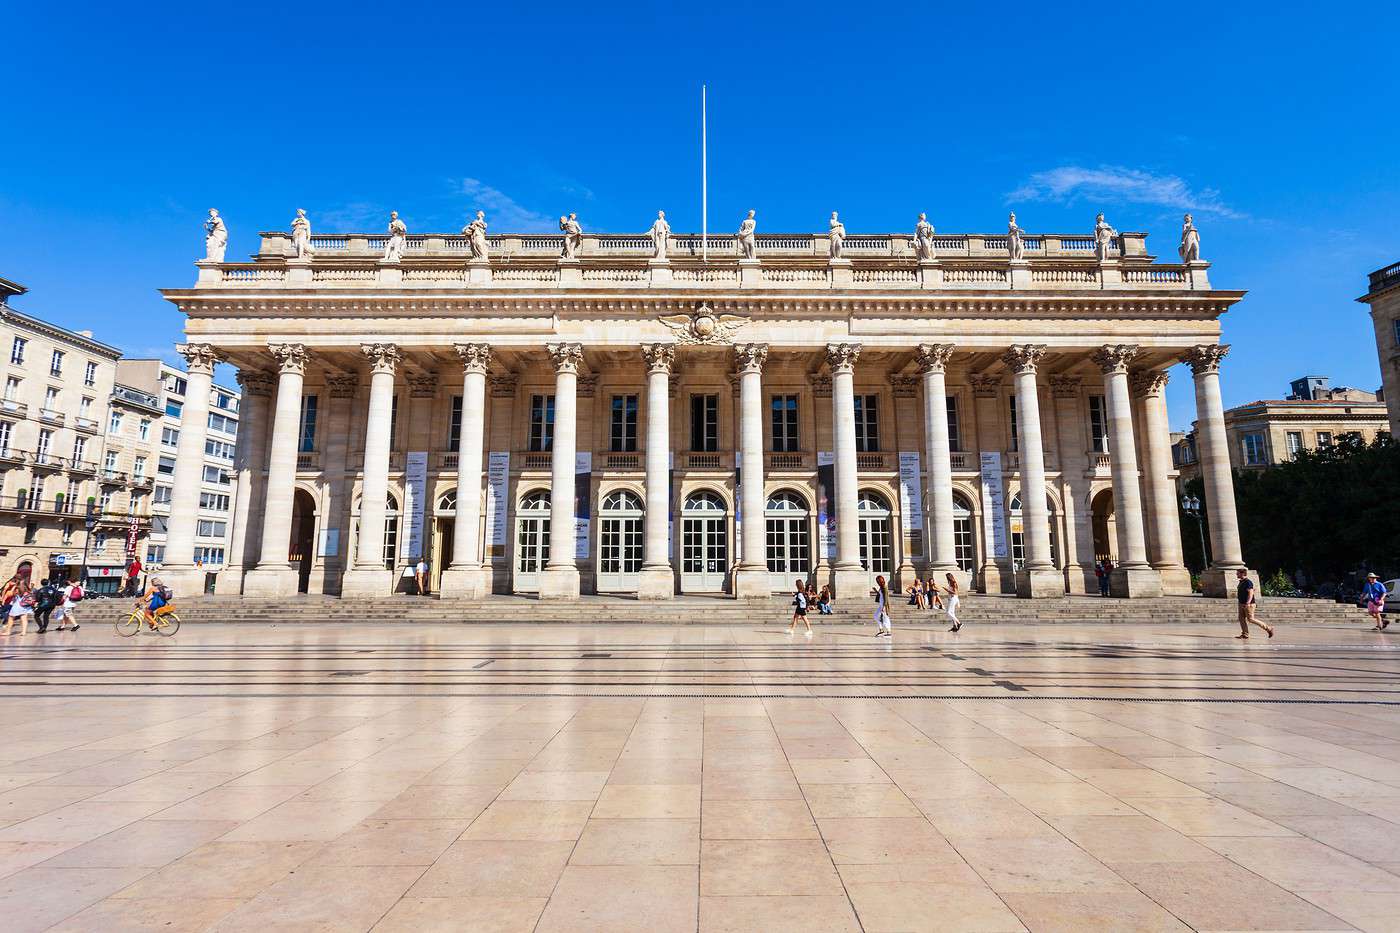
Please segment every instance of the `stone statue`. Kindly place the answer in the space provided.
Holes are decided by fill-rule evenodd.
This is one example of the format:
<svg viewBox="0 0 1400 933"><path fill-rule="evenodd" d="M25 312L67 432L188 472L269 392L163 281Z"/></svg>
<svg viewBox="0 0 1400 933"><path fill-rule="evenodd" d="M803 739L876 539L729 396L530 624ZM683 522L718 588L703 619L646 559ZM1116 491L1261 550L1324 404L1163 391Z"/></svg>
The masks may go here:
<svg viewBox="0 0 1400 933"><path fill-rule="evenodd" d="M837 212L833 211L830 218L829 227L829 259L838 260L842 258L842 248L846 235L846 231L843 223L839 221Z"/></svg>
<svg viewBox="0 0 1400 933"><path fill-rule="evenodd" d="M666 260L671 229L665 218L664 211L658 211L657 219L649 230L649 234L653 243L654 251L654 259L659 260Z"/></svg>
<svg viewBox="0 0 1400 933"><path fill-rule="evenodd" d="M204 225L206 232L206 261L217 262L224 262L228 238L228 232L223 220L216 209L210 209L208 218Z"/></svg>
<svg viewBox="0 0 1400 933"><path fill-rule="evenodd" d="M1024 246L1022 229L1017 225L1015 212L1009 214L1007 241L1008 254L1011 261L1023 261Z"/></svg>
<svg viewBox="0 0 1400 933"><path fill-rule="evenodd" d="M917 257L920 262L927 262L936 260L933 242L934 228L926 219L926 214L920 212L915 229L915 241Z"/></svg>
<svg viewBox="0 0 1400 933"><path fill-rule="evenodd" d="M746 218L741 223L736 238L736 246L741 259L752 260L756 259L756 223L754 210L749 210Z"/></svg>
<svg viewBox="0 0 1400 933"><path fill-rule="evenodd" d="M563 246L560 258L567 260L577 259L582 245L582 233L581 226L577 221L575 213L571 213L566 217L561 217L559 227L564 234L563 241Z"/></svg>
<svg viewBox="0 0 1400 933"><path fill-rule="evenodd" d="M1103 213L1099 213L1096 218L1094 235L1096 256L1101 261L1108 260L1111 247L1117 231L1105 221Z"/></svg>
<svg viewBox="0 0 1400 933"><path fill-rule="evenodd" d="M1198 231L1195 227L1191 214L1185 213L1183 223L1181 241L1178 251L1183 263L1200 262L1200 239Z"/></svg>
<svg viewBox="0 0 1400 933"><path fill-rule="evenodd" d="M296 216L292 222L292 240L295 259L310 259L314 253L311 243L311 226L304 209L296 209Z"/></svg>
<svg viewBox="0 0 1400 933"><path fill-rule="evenodd" d="M487 226L483 211L477 210L475 219L463 228L463 233L467 238L472 261L488 261L488 245L486 236Z"/></svg>
<svg viewBox="0 0 1400 933"><path fill-rule="evenodd" d="M406 226L400 219L396 211L391 211L390 222L388 228L388 234L383 261L390 262L401 262L406 242Z"/></svg>

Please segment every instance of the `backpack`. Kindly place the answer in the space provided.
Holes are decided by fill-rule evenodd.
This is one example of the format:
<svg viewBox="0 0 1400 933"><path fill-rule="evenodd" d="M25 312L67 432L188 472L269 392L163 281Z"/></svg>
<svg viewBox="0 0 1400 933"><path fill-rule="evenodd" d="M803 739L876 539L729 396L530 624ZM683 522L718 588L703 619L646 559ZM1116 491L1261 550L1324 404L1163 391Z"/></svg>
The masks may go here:
<svg viewBox="0 0 1400 933"><path fill-rule="evenodd" d="M82 588L78 583L74 583L68 591L67 596L68 601L72 603L80 602L85 597Z"/></svg>
<svg viewBox="0 0 1400 933"><path fill-rule="evenodd" d="M159 589L159 594L164 601L168 603L173 600L173 592L169 586L163 585Z"/></svg>
<svg viewBox="0 0 1400 933"><path fill-rule="evenodd" d="M805 593L796 593L792 604L800 611L807 609L807 599Z"/></svg>

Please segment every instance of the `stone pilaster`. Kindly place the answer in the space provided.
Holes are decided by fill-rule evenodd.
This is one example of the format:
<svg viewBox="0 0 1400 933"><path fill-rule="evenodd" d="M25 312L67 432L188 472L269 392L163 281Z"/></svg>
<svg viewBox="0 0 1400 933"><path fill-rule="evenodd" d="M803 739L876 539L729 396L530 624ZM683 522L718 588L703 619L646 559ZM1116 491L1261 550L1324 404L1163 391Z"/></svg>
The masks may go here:
<svg viewBox="0 0 1400 933"><path fill-rule="evenodd" d="M186 344L176 348L187 361L187 389L181 423L171 501L165 554L161 574L162 579L182 596L191 597L202 595L204 588L204 569L194 565L194 542L204 462L210 390L214 366L219 358L217 351L208 344Z"/></svg>
<svg viewBox="0 0 1400 933"><path fill-rule="evenodd" d="M562 343L547 345L556 373L552 459L550 545L549 560L539 579L539 599L576 599L580 593L580 577L575 558L575 486L578 374L582 359L582 345Z"/></svg>
<svg viewBox="0 0 1400 933"><path fill-rule="evenodd" d="M1209 596L1222 597L1231 594L1235 583L1235 571L1244 568L1233 489L1233 479L1219 383L1220 363L1229 351L1229 345L1201 345L1191 349L1182 359L1191 366L1194 378L1198 425L1197 444L1206 501L1208 525L1213 561L1202 575L1203 590Z"/></svg>
<svg viewBox="0 0 1400 933"><path fill-rule="evenodd" d="M1003 355L1002 360L1014 373L1017 403L1018 445L1020 457L1020 492L1024 545L1026 558L1023 570L1017 574L1017 595L1027 598L1059 597L1064 595L1064 580L1051 561L1043 447L1038 398L1037 365L1047 348L1037 345L1016 345Z"/></svg>
<svg viewBox="0 0 1400 933"><path fill-rule="evenodd" d="M361 489L359 530L353 566L343 575L342 595L386 597L392 595L395 569L386 568L383 550L388 482L395 375L402 358L400 350L392 344L371 344L360 347L371 366L370 388Z"/></svg>
<svg viewBox="0 0 1400 933"><path fill-rule="evenodd" d="M674 570L670 562L668 529L671 509L669 482L670 429L669 425L670 381L675 349L673 344L649 344L641 347L647 368L647 408L645 454L645 481L644 558L639 581L638 599L662 600L674 598L676 586Z"/></svg>
<svg viewBox="0 0 1400 933"><path fill-rule="evenodd" d="M481 489L486 400L486 380L491 358L491 346L484 344L456 344L455 349L463 364L464 384L458 454L456 513L454 520L453 561L442 573L438 589L443 597L481 598L491 593L491 577L482 560L480 532Z"/></svg>
<svg viewBox="0 0 1400 933"><path fill-rule="evenodd" d="M306 348L299 344L273 344L268 347L279 364L278 384L269 454L259 561L257 567L245 576L243 591L246 595L281 597L297 592L297 576L289 561L289 554L299 427L307 355Z"/></svg>
<svg viewBox="0 0 1400 933"><path fill-rule="evenodd" d="M1141 423L1145 449L1144 484L1150 518L1148 548L1150 562L1161 578L1163 592L1168 595L1189 595L1191 591L1190 575L1184 565L1176 488L1169 475L1173 468L1169 436L1169 423L1164 391L1168 378L1167 371L1139 371L1131 376L1131 387L1140 401L1143 417Z"/></svg>
<svg viewBox="0 0 1400 933"><path fill-rule="evenodd" d="M1127 345L1105 345L1091 356L1103 373L1109 432L1109 443L1118 557L1110 579L1110 594L1120 597L1154 597L1162 594L1160 577L1148 562L1128 377L1128 364L1138 355L1139 347Z"/></svg>
<svg viewBox="0 0 1400 933"><path fill-rule="evenodd" d="M735 594L739 597L767 597L771 590L765 551L763 416L762 371L768 352L767 344L743 344L735 347L740 386L740 460L741 556L735 579Z"/></svg>

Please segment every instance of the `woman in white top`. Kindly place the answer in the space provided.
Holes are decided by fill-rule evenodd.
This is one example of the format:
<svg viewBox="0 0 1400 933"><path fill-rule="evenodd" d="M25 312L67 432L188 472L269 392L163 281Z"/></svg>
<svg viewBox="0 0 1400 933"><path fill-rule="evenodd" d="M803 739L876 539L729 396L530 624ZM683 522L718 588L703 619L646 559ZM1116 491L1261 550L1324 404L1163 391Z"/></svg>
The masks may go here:
<svg viewBox="0 0 1400 933"><path fill-rule="evenodd" d="M871 592L876 604L874 618L877 625L876 637L892 637L890 616L888 610L889 596L884 575L876 575L876 586L872 588Z"/></svg>
<svg viewBox="0 0 1400 933"><path fill-rule="evenodd" d="M953 572L946 573L947 586L943 591L946 595L945 610L952 623L949 632L959 632L961 624L956 615L960 601L958 584Z"/></svg>
<svg viewBox="0 0 1400 933"><path fill-rule="evenodd" d="M55 609L52 617L57 622L56 631L70 630L75 631L80 628L76 616L76 601L72 598L76 592L81 601L82 593L80 585L76 583L64 585L62 591L63 595L59 604Z"/></svg>

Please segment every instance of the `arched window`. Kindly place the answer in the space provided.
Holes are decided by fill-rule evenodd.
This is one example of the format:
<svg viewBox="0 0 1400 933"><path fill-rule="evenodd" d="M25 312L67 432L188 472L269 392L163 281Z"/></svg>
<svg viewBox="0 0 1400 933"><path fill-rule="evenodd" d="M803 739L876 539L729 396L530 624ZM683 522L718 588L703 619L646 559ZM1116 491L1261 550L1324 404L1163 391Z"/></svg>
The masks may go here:
<svg viewBox="0 0 1400 933"><path fill-rule="evenodd" d="M969 573L973 572L975 567L975 539L973 533L973 517L971 508L966 499L958 493L953 495L953 520L955 560L960 570Z"/></svg>
<svg viewBox="0 0 1400 933"><path fill-rule="evenodd" d="M858 498L858 509L860 556L862 566L872 575L884 575L888 579L893 569L893 553L891 527L891 511L888 501L882 496L872 491L862 490Z"/></svg>
<svg viewBox="0 0 1400 933"><path fill-rule="evenodd" d="M1014 570L1024 569L1026 558L1021 497L1019 491L1011 500L1009 506L1012 528L1012 557ZM1058 523L1055 505L1052 499L1047 495L1046 499L1048 516L1050 554L1052 566L1060 568L1057 527Z"/></svg>
<svg viewBox="0 0 1400 933"><path fill-rule="evenodd" d="M602 592L636 589L643 560L643 503L637 495L625 489L617 489L604 496L600 508L599 555L597 589Z"/></svg>
<svg viewBox="0 0 1400 933"><path fill-rule="evenodd" d="M722 513L726 511L723 500L715 494L707 491L693 494L687 498L684 507L685 512L715 512Z"/></svg>
<svg viewBox="0 0 1400 933"><path fill-rule="evenodd" d="M522 497L517 509L516 589L529 590L538 588L537 574L548 564L550 545L550 496L547 490L535 490Z"/></svg>
<svg viewBox="0 0 1400 933"><path fill-rule="evenodd" d="M681 553L682 575L681 583L683 592L717 592L723 590L728 576L728 518L725 503L717 494L709 491L698 491L687 496L682 511Z"/></svg>
<svg viewBox="0 0 1400 933"><path fill-rule="evenodd" d="M440 495L436 504L436 514L443 516L455 515L457 503L457 491L455 488L447 491Z"/></svg>
<svg viewBox="0 0 1400 933"><path fill-rule="evenodd" d="M783 490L772 494L767 501L765 510L766 558L768 570L774 577L771 585L776 589L788 589L796 578L806 578L811 572L810 547L810 511L806 500L795 491Z"/></svg>

